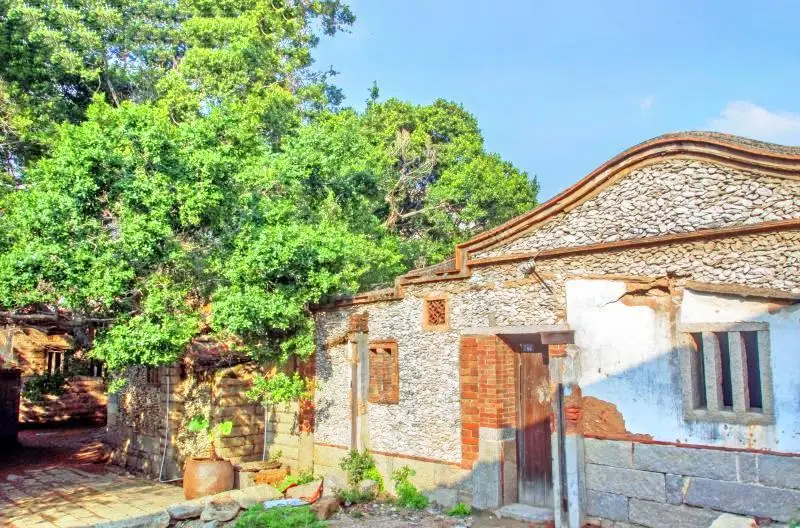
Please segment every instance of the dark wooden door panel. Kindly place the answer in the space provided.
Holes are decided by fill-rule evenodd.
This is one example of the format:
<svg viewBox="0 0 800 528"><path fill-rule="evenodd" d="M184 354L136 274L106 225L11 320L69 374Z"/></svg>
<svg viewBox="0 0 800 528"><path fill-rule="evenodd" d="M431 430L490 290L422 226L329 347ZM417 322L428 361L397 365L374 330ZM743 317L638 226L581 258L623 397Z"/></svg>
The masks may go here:
<svg viewBox="0 0 800 528"><path fill-rule="evenodd" d="M552 507L552 472L550 420L551 412L549 370L544 353L518 353L519 375L519 426L517 435L519 468L519 499L521 503L544 507Z"/></svg>

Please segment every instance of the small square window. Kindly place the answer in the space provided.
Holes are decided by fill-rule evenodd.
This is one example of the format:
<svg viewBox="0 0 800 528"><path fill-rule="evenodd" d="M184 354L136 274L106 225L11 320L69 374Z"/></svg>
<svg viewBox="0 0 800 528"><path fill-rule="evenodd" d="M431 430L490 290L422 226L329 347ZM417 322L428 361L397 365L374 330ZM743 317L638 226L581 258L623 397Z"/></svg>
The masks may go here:
<svg viewBox="0 0 800 528"><path fill-rule="evenodd" d="M62 351L47 351L47 374L52 375L65 372L67 360L67 355Z"/></svg>
<svg viewBox="0 0 800 528"><path fill-rule="evenodd" d="M369 376L368 399L369 403L390 404L397 404L399 400L399 369L398 350L396 341L377 341L369 343Z"/></svg>
<svg viewBox="0 0 800 528"><path fill-rule="evenodd" d="M682 330L686 333L688 345L682 357L684 404L686 419L745 424L773 424L772 396L769 341L769 332L766 323L685 324Z"/></svg>
<svg viewBox="0 0 800 528"><path fill-rule="evenodd" d="M423 328L426 330L444 330L449 329L449 301L447 297L443 296L428 297L424 302L423 319Z"/></svg>

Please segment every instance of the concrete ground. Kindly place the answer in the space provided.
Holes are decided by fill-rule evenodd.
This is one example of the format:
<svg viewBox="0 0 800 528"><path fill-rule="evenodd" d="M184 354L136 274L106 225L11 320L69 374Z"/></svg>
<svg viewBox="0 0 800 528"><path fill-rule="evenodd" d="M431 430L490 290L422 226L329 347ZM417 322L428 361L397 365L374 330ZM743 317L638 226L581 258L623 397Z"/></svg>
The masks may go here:
<svg viewBox="0 0 800 528"><path fill-rule="evenodd" d="M23 430L19 435L20 445L15 448L0 450L0 526L19 528L47 528L84 526L156 512L173 503L184 500L181 487L158 483L129 475L118 468L105 463L102 448L102 427Z"/></svg>

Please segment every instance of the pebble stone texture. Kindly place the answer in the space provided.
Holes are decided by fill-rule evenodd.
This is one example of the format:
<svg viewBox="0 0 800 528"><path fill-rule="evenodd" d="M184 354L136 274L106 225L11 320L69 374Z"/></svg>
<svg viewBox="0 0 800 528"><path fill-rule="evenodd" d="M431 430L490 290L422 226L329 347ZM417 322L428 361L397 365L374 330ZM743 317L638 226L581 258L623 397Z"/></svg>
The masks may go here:
<svg viewBox="0 0 800 528"><path fill-rule="evenodd" d="M566 322L565 284L568 279L616 276L659 277L670 276L682 280L776 289L800 295L800 230L763 233L535 260L536 277L524 269L527 262L476 267L468 279L405 286L403 299L348 307L317 313L318 378L316 442L347 446L350 440L350 359L345 344L348 314L368 312L370 339L397 339L400 367L400 402L396 405L368 404L368 425L373 449L452 462L460 462L460 391L458 383L459 340L463 330L470 327L552 324ZM800 218L800 182L760 175L703 162L677 159L637 168L589 201L533 233L480 256L529 251L539 248L577 245L781 219ZM452 325L448 331L424 331L422 327L422 305L425 295L448 294Z"/></svg>
<svg viewBox="0 0 800 528"><path fill-rule="evenodd" d="M583 204L551 221L535 232L512 241L503 246L477 253L475 257L486 257L560 247L568 247L679 233L772 221L800 218L800 181L768 176L706 162L687 160L673 160L644 166L632 171Z"/></svg>

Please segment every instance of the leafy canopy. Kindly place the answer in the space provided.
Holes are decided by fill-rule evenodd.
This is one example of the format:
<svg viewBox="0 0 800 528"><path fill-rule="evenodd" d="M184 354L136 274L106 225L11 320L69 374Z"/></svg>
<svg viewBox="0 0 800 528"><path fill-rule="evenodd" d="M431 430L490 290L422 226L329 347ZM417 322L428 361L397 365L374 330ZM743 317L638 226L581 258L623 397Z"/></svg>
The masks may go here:
<svg viewBox="0 0 800 528"><path fill-rule="evenodd" d="M194 337L205 333L257 359L284 359L293 354L304 357L314 352L312 306L334 295L385 283L409 268L446 259L456 243L535 206L537 182L485 149L476 119L458 104L442 100L426 106L394 100L380 101L376 86L364 111L338 108L342 95L328 83L328 73L313 72L311 52L321 33L333 34L354 22L352 12L339 1L227 0L222 2L150 0L133 4L76 0L69 3L10 0L0 5L0 146L7 175L0 183L0 315L57 311L100 324L92 352L114 370L130 364L160 365L175 361ZM297 392L293 379L278 387L265 387L262 395Z"/></svg>

